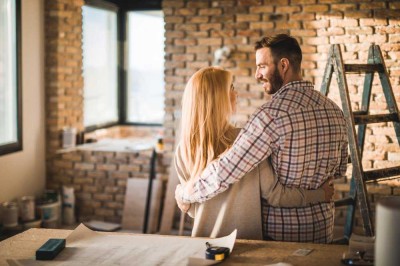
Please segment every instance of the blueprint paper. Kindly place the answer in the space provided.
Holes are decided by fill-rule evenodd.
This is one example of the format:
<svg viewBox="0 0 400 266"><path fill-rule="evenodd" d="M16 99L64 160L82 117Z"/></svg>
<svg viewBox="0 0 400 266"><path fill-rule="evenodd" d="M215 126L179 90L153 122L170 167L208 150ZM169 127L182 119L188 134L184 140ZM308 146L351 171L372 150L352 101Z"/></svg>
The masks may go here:
<svg viewBox="0 0 400 266"><path fill-rule="evenodd" d="M11 262L9 260L10 265L98 265L161 265L165 266L194 265L211 265L219 262L205 259L206 241L213 246L219 246L228 247L232 252L236 238L236 229L229 236L214 239L208 238L195 238L175 236L152 235L148 234L138 235L119 233L102 233L91 230L81 223L66 239L66 247L53 261L19 260Z"/></svg>

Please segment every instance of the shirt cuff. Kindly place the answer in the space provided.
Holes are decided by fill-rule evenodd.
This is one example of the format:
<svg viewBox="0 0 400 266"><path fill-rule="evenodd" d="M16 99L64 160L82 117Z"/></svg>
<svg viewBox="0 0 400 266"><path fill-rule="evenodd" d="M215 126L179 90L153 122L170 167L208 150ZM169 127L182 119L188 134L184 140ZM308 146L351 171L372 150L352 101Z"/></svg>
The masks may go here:
<svg viewBox="0 0 400 266"><path fill-rule="evenodd" d="M181 200L182 202L187 204L192 203L194 203L194 201L191 201L191 196L187 191L188 182L184 185L180 185L178 190L177 191L178 196Z"/></svg>

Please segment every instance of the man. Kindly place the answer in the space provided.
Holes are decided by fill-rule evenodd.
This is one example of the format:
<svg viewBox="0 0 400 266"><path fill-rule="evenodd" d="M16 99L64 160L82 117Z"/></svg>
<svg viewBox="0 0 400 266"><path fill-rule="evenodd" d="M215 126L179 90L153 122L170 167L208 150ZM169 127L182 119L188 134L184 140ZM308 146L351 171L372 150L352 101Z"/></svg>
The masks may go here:
<svg viewBox="0 0 400 266"><path fill-rule="evenodd" d="M184 187L178 186L176 192L176 198L181 208L185 208L184 203L203 202L222 192L261 162L270 156L274 170L282 184L288 187L301 187L307 189L317 189L330 177L339 178L345 175L348 155L347 146L346 122L342 112L336 104L314 89L312 83L302 80L301 69L302 52L296 39L284 34L263 38L255 44L257 69L255 76L262 85L266 93L272 95L271 100L257 109L239 135L231 148L217 160L209 164L202 174ZM281 208L269 206L267 201L262 198L263 238L285 241L328 243L332 241L334 220L334 202L315 203L303 208Z"/></svg>

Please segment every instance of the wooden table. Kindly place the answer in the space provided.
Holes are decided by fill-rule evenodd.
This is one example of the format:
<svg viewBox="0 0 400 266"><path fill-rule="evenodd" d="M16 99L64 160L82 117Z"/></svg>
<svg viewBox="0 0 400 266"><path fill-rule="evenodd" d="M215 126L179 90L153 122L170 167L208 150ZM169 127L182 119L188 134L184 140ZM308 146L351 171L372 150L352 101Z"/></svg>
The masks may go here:
<svg viewBox="0 0 400 266"><path fill-rule="evenodd" d="M289 263L295 266L302 265L308 266L313 265L322 265L326 266L335 265L342 265L340 261L343 253L347 251L348 246L340 245L312 244L285 242L264 241L244 240L236 240L234 249L230 257L225 261L218 265L266 265L281 262ZM37 249L50 238L66 238L73 230L51 229L30 229L26 231L0 242L0 265L8 265L7 259L26 259L34 257ZM301 248L314 249L308 256L297 256L291 255L294 251ZM104 233L107 234L119 234L117 233Z"/></svg>

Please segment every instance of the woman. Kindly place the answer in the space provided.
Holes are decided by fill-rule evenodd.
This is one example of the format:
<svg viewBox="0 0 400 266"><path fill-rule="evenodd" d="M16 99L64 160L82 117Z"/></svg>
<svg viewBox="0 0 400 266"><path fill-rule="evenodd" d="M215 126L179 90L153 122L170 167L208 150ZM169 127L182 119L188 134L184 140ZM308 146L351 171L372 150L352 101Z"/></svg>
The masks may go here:
<svg viewBox="0 0 400 266"><path fill-rule="evenodd" d="M201 173L208 163L216 159L231 146L240 130L230 123L230 117L235 112L237 95L232 84L233 77L230 72L217 67L206 67L196 72L187 83L182 100L181 139L177 147L175 157L175 166L181 183L184 184ZM316 201L329 201L333 194L333 188L327 184L317 190L307 190L299 188L288 188L281 185L275 177L269 161L264 161L249 173L240 181L232 186L228 190L201 204L192 204L188 210L189 215L195 219L191 236L202 237L218 237L227 235L237 228L237 237L247 239L262 239L261 206L261 196L274 206L289 207L300 207Z"/></svg>

